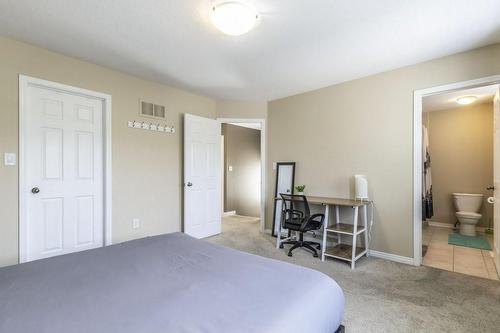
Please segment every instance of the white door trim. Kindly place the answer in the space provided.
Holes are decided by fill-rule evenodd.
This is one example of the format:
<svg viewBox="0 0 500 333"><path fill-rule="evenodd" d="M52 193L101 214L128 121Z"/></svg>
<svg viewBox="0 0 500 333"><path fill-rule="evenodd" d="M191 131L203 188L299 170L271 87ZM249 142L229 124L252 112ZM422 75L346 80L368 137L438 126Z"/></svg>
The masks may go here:
<svg viewBox="0 0 500 333"><path fill-rule="evenodd" d="M221 124L226 123L260 123L261 127L261 191L260 228L260 232L265 232L265 216L266 192L267 177L266 166L266 145L267 147L266 119L260 118L216 118ZM224 165L221 166L224 168Z"/></svg>
<svg viewBox="0 0 500 333"><path fill-rule="evenodd" d="M413 264L420 267L422 260L422 204L421 199L422 195L421 191L422 181L422 101L424 97L442 93L494 84L500 84L500 75L495 75L482 78L454 83L450 84L423 89L414 91L413 130L413 241L414 247Z"/></svg>
<svg viewBox="0 0 500 333"><path fill-rule="evenodd" d="M25 109L27 95L29 86L35 86L82 96L101 99L103 103L104 121L103 127L104 139L104 166L103 170L104 180L103 198L104 202L104 246L112 245L112 137L111 132L112 128L111 124L112 116L112 99L111 95L36 78L23 75L19 75L19 180L18 195L19 207L18 216L19 228L19 262L22 263L27 261L26 240L27 233L25 217L26 215L25 208L26 206L24 197L25 187L24 179L26 170L24 164L24 126L26 110Z"/></svg>

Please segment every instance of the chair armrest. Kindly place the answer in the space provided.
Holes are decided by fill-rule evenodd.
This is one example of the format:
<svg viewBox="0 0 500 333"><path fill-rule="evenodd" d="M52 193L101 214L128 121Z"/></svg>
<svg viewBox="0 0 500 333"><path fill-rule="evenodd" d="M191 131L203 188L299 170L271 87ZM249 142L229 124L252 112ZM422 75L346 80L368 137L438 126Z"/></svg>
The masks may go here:
<svg viewBox="0 0 500 333"><path fill-rule="evenodd" d="M308 225L309 223L313 221L317 222L321 225L323 223L325 216L325 215L321 213L317 213L312 215L306 220L302 223L301 228L301 229L305 229ZM319 217L319 221L318 219Z"/></svg>
<svg viewBox="0 0 500 333"><path fill-rule="evenodd" d="M303 218L304 217L304 213L302 211L296 210L291 210L292 214L301 217L299 218Z"/></svg>
<svg viewBox="0 0 500 333"><path fill-rule="evenodd" d="M303 212L302 212L298 210L286 209L282 211L286 214L289 214L293 216L297 216L301 218L305 217L304 216Z"/></svg>
<svg viewBox="0 0 500 333"><path fill-rule="evenodd" d="M323 213L316 213L318 214L314 214L310 216L309 220L316 220L314 219L319 218L321 219L317 222L321 222L321 224L324 220L325 216Z"/></svg>

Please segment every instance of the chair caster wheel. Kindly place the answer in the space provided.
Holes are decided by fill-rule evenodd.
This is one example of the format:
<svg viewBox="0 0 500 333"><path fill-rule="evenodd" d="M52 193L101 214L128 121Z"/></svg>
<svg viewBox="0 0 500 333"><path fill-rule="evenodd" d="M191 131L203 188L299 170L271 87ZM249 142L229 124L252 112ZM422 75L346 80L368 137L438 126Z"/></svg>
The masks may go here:
<svg viewBox="0 0 500 333"><path fill-rule="evenodd" d="M279 244L279 248L282 249L285 247L281 244L280 246Z"/></svg>
<svg viewBox="0 0 500 333"><path fill-rule="evenodd" d="M288 256L291 257L292 257L292 253L288 253Z"/></svg>
<svg viewBox="0 0 500 333"><path fill-rule="evenodd" d="M313 253L313 257L316 257L317 259L318 255L316 252L314 255Z"/></svg>

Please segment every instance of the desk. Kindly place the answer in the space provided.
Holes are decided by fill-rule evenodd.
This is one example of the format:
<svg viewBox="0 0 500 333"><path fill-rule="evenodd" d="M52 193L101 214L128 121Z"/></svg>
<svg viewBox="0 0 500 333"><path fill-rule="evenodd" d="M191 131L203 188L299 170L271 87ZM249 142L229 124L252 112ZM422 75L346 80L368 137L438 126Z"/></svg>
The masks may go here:
<svg viewBox="0 0 500 333"><path fill-rule="evenodd" d="M349 199L312 196L306 196L307 200L310 204L323 205L325 208L325 218L323 226L323 230L321 256L321 260L324 261L326 257L334 258L350 262L352 270L355 268L355 262L364 255L368 256L368 228L367 206L371 203L366 201L360 201ZM352 223L347 223L340 218L340 207L350 207L353 211ZM327 248L327 237L328 233L336 235L338 239L338 243L335 246ZM288 239L281 239L281 224L278 220L276 224L277 244L278 249L281 242ZM332 207L335 209L335 224L329 225L330 208ZM364 234L364 247L357 245L357 236ZM343 244L341 238L343 235L352 238L351 245L347 244ZM362 224L358 226L360 211L362 207ZM281 198L275 198L275 200L281 200Z"/></svg>

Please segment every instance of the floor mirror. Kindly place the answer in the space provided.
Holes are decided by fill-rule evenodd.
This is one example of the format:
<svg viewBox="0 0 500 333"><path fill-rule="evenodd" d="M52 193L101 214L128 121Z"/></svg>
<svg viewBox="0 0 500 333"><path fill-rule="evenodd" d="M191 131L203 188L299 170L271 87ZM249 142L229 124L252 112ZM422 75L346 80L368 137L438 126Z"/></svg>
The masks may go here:
<svg viewBox="0 0 500 333"><path fill-rule="evenodd" d="M276 178L274 198L274 205L273 220L272 235L275 236L277 235L276 230L280 225L280 221L282 206L281 208L282 203L279 199L280 193L293 194L295 171L295 162L278 162L276 168Z"/></svg>

